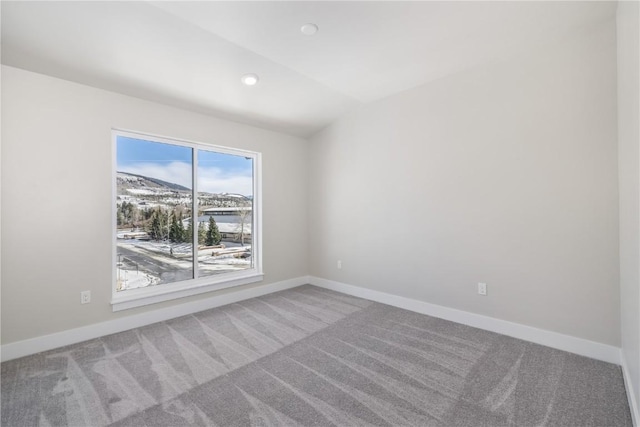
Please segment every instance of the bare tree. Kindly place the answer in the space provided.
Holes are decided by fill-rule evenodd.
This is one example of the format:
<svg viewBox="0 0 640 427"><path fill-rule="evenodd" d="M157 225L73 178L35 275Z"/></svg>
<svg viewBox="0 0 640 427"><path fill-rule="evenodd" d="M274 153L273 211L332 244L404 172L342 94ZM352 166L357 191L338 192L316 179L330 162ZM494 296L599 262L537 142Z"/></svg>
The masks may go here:
<svg viewBox="0 0 640 427"><path fill-rule="evenodd" d="M249 230L249 226L252 221L252 207L247 205L248 209L244 209L240 208L238 211L238 224L236 229L238 234L238 237L242 246L244 246L245 240L245 235Z"/></svg>

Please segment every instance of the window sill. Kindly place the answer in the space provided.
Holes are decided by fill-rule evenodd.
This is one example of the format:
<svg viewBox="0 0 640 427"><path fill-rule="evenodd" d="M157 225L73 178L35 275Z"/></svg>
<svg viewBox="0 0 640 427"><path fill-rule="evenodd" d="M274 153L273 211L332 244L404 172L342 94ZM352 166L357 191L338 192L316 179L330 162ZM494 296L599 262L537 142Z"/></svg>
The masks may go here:
<svg viewBox="0 0 640 427"><path fill-rule="evenodd" d="M224 274L224 278L208 277L203 278L186 282L179 282L138 289L134 289L116 293L113 296L111 302L113 312L129 309L204 293L228 288L262 281L264 274L255 270L251 270L238 273L232 273Z"/></svg>

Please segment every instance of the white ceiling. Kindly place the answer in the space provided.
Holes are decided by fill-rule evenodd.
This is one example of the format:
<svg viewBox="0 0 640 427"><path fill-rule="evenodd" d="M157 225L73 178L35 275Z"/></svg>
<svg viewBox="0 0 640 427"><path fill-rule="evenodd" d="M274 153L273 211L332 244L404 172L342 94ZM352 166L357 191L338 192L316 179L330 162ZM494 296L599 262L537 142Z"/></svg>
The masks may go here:
<svg viewBox="0 0 640 427"><path fill-rule="evenodd" d="M614 17L616 2L570 2L394 2L315 2L311 1L289 2L272 1L252 2L55 2L2 2L2 63L65 79L295 135L308 136L359 105L420 85L484 62L510 56L533 46L551 42L580 28ZM239 78L247 72L260 75L260 83L252 88L242 85ZM321 28L315 36L302 35L299 27L309 21Z"/></svg>

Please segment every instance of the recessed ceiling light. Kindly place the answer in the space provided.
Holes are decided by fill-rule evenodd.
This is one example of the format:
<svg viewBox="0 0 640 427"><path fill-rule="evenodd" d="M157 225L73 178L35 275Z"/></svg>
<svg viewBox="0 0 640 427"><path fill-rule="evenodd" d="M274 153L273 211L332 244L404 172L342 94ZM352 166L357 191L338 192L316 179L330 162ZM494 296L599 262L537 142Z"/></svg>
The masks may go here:
<svg viewBox="0 0 640 427"><path fill-rule="evenodd" d="M316 34L318 30L319 29L317 25L312 23L308 23L303 25L302 25L301 29L300 29L303 34L310 36Z"/></svg>
<svg viewBox="0 0 640 427"><path fill-rule="evenodd" d="M242 76L241 80L245 85L250 86L256 85L258 83L259 79L258 75L254 74L246 74Z"/></svg>

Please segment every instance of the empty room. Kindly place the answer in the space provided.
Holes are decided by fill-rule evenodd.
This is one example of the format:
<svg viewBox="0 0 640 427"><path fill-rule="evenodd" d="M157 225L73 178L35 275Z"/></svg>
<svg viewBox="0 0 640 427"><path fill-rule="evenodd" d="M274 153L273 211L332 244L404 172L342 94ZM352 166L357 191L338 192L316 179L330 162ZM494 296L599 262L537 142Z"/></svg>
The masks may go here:
<svg viewBox="0 0 640 427"><path fill-rule="evenodd" d="M638 426L640 401L640 2L626 1L1 1L1 233L1 426L174 426Z"/></svg>

